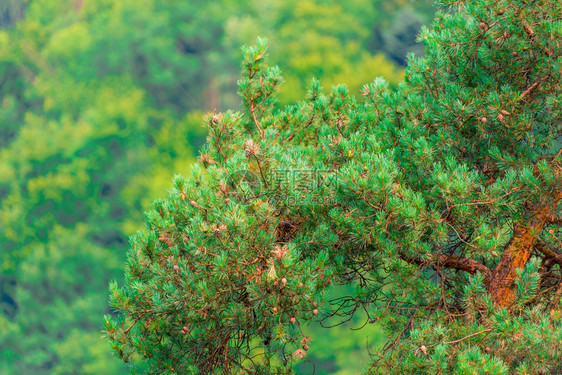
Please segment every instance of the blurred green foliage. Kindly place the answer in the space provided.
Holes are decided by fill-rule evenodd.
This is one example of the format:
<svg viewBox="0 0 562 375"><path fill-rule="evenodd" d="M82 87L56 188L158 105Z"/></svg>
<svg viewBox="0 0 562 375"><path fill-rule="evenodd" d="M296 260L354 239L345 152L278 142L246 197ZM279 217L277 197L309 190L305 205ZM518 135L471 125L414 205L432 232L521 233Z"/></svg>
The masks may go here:
<svg viewBox="0 0 562 375"><path fill-rule="evenodd" d="M284 69L286 81L280 101L287 104L301 97L311 78L319 77L326 86L345 81L353 92L382 74L392 83L401 80L403 72L383 54L385 47L380 28L409 2L373 0L354 0L343 3L330 0L278 1L76 0L9 0L0 2L0 271L0 374L119 374L127 371L111 354L101 337L101 316L108 311L107 286L109 280L121 277L128 237L141 226L143 212L155 197L164 195L174 173L184 172L193 161L198 147L203 143L207 131L200 126L202 112L238 105L235 87L240 58L239 47L261 35L271 39L273 61ZM319 350L310 354L325 371L357 368L356 349L364 348L364 338L346 334L342 326L328 331L311 326ZM432 11L425 0L414 3L422 15ZM374 338L380 333L375 326L367 333Z"/></svg>

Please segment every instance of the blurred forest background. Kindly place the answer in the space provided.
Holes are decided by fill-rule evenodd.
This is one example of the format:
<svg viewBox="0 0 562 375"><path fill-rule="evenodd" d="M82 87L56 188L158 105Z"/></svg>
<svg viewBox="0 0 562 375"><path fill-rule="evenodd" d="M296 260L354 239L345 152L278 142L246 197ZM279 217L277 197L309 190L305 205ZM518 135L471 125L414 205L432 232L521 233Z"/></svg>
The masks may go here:
<svg viewBox="0 0 562 375"><path fill-rule="evenodd" d="M406 53L424 54L414 39L421 26L431 21L434 9L429 0L212 0L0 0L0 374L126 374L129 367L112 357L107 342L101 339L104 314L115 313L108 308L108 281L122 278L129 235L143 228L143 213L157 196L165 196L174 174L187 172L207 134L201 120L203 112L239 108L236 84L241 58L240 45L254 43L258 35L270 40L270 62L281 67L285 80L280 97L281 104L290 104L302 98L312 77L320 78L324 87L343 82L356 94L362 85L382 75L394 85L402 79ZM350 328L363 326L363 317L359 313L351 323L323 330L318 323L309 328L315 344L308 360L297 367L298 373L322 373L356 374L370 363L367 348L385 341L375 323L353 332Z"/></svg>

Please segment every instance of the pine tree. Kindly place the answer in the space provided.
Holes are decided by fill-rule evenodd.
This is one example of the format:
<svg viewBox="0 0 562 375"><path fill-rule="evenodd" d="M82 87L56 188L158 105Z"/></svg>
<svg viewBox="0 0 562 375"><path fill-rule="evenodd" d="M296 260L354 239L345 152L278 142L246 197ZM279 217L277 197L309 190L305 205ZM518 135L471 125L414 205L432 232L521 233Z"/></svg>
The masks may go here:
<svg viewBox="0 0 562 375"><path fill-rule="evenodd" d="M108 337L116 354L126 361L144 357L152 373L291 373L291 364L303 358L315 339L304 335L300 327L324 314L345 315L364 308L375 322L378 317L392 338L375 356L368 373L465 374L561 374L562 298L562 153L561 149L562 115L562 4L557 0L480 0L440 4L451 8L437 16L431 29L421 30L426 49L425 59L409 58L405 81L393 92L382 79L364 87L362 100L351 97L343 85L324 95L318 81L313 81L304 102L279 109L275 97L282 80L279 69L267 66L265 42L244 50L243 77L238 83L245 107L243 113L208 114L209 139L189 177L177 176L168 199L154 202L154 209L146 214L146 230L132 237L124 286L111 285L111 303L123 315L106 318ZM339 283L355 285L355 294L333 301L327 301L326 292Z"/></svg>

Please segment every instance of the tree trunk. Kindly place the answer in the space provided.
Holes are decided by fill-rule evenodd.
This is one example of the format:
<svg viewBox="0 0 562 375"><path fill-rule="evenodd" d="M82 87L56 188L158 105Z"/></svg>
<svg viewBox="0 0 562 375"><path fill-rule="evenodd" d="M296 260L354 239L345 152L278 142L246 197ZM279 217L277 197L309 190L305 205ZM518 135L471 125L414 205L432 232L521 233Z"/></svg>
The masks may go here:
<svg viewBox="0 0 562 375"><path fill-rule="evenodd" d="M507 308L515 301L516 293L514 289L514 285L517 274L517 270L523 268L526 264L530 257L531 251L543 227L547 223L552 212L560 200L562 194L558 193L552 204L542 206L534 212L534 217L525 225L517 222L514 226L512 237L506 245L504 252L492 276L491 281L488 286L488 290L496 306L502 308Z"/></svg>

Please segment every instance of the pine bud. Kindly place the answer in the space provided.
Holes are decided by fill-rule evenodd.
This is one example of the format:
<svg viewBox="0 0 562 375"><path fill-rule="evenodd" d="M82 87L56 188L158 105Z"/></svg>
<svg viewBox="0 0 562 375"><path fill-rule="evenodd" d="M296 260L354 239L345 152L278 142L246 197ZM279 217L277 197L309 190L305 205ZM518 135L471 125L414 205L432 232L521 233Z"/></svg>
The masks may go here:
<svg viewBox="0 0 562 375"><path fill-rule="evenodd" d="M490 353L491 352L491 348L490 347L486 347L485 350L486 353Z"/></svg>
<svg viewBox="0 0 562 375"><path fill-rule="evenodd" d="M292 356L296 359L298 360L301 359L306 356L306 352L302 349L297 349L296 351L292 353Z"/></svg>
<svg viewBox="0 0 562 375"><path fill-rule="evenodd" d="M315 317L318 313L318 310L316 309L313 310L313 314Z"/></svg>
<svg viewBox="0 0 562 375"><path fill-rule="evenodd" d="M278 311L277 307L273 307L272 310L274 313L277 313Z"/></svg>
<svg viewBox="0 0 562 375"><path fill-rule="evenodd" d="M513 57L517 57L518 55L519 54L515 51L513 51L512 54Z"/></svg>
<svg viewBox="0 0 562 375"><path fill-rule="evenodd" d="M487 118L485 117L483 117L479 120L483 123L481 124L486 124L487 122Z"/></svg>
<svg viewBox="0 0 562 375"><path fill-rule="evenodd" d="M288 251L287 247L285 246L283 246L277 245L271 252L274 254L277 260L282 260L286 255Z"/></svg>
<svg viewBox="0 0 562 375"><path fill-rule="evenodd" d="M419 348L424 355L427 355L427 348L423 345L421 345L420 348Z"/></svg>
<svg viewBox="0 0 562 375"><path fill-rule="evenodd" d="M497 14L501 16L502 15L505 13L505 9L502 9L498 11Z"/></svg>
<svg viewBox="0 0 562 375"><path fill-rule="evenodd" d="M282 278L281 281L281 283L283 287L287 285L287 280L286 278Z"/></svg>
<svg viewBox="0 0 562 375"><path fill-rule="evenodd" d="M296 322L296 318L294 317L293 316L290 320L290 323L293 324Z"/></svg>
<svg viewBox="0 0 562 375"><path fill-rule="evenodd" d="M309 350L309 346L305 344L302 346L302 348L303 350L308 351Z"/></svg>
<svg viewBox="0 0 562 375"><path fill-rule="evenodd" d="M179 272L179 267L177 264L173 266L174 271L178 274Z"/></svg>
<svg viewBox="0 0 562 375"><path fill-rule="evenodd" d="M220 235L220 228L219 230L218 228L214 230L215 237L216 236Z"/></svg>
<svg viewBox="0 0 562 375"><path fill-rule="evenodd" d="M206 169L209 165L217 164L213 157L206 153L204 154L202 154L199 159L203 164Z"/></svg>
<svg viewBox="0 0 562 375"><path fill-rule="evenodd" d="M198 209L204 209L204 207L203 207L193 200L191 200L190 203L191 206Z"/></svg>
<svg viewBox="0 0 562 375"><path fill-rule="evenodd" d="M504 117L501 113L497 115L499 116L497 117L500 122L503 122L504 118Z"/></svg>
<svg viewBox="0 0 562 375"><path fill-rule="evenodd" d="M488 30L488 26L485 22L481 22L479 26L480 26L480 27L483 31L487 31Z"/></svg>
<svg viewBox="0 0 562 375"><path fill-rule="evenodd" d="M257 146L255 144L252 139L247 139L245 142L244 147L245 145L245 155L248 159L250 156L250 155L255 154L257 150Z"/></svg>
<svg viewBox="0 0 562 375"><path fill-rule="evenodd" d="M491 254L492 256L497 257L498 257L498 253L496 251L492 251Z"/></svg>
<svg viewBox="0 0 562 375"><path fill-rule="evenodd" d="M532 37L534 36L534 32L532 28L529 24L525 23L524 22L523 28L524 26L525 32L529 35L527 36Z"/></svg>
<svg viewBox="0 0 562 375"><path fill-rule="evenodd" d="M505 110L501 110L500 113L505 116L509 116L511 113Z"/></svg>

